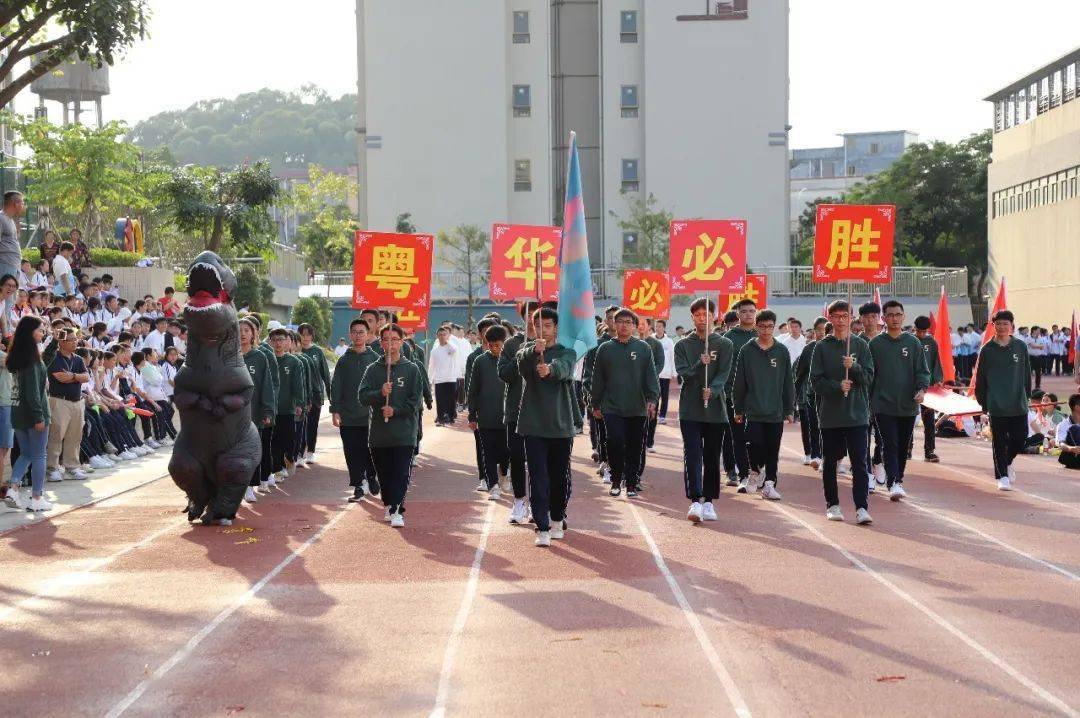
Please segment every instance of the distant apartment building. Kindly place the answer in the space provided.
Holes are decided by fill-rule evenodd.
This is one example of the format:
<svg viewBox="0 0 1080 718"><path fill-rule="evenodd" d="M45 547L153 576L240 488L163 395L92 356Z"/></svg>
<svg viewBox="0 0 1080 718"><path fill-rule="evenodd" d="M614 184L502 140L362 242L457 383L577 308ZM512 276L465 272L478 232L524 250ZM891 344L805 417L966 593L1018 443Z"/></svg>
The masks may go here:
<svg viewBox="0 0 1080 718"><path fill-rule="evenodd" d="M681 217L744 218L748 221L752 264L787 263L788 0L619 0L471 0L462 3L443 0L357 0L360 221L371 229L393 229L397 214L409 211L421 231L437 231L468 222L486 227L497 221L542 225L561 222L569 131L578 132L592 265L618 266L639 240L618 226L632 198L656 195L660 206Z"/></svg>
<svg viewBox="0 0 1080 718"><path fill-rule="evenodd" d="M990 281L994 292L1003 277L1007 279L1008 304L1022 324L1068 323L1072 311L1080 305L1080 147L1080 81L1080 48L1019 78L984 99L993 104L993 150L988 172L988 238Z"/></svg>
<svg viewBox="0 0 1080 718"><path fill-rule="evenodd" d="M905 130L896 131L843 133L840 146L792 150L790 162L790 231L792 252L797 243L799 218L807 207L825 197L841 197L857 183L865 181L868 176L881 172L898 159L910 145L918 142L918 134Z"/></svg>

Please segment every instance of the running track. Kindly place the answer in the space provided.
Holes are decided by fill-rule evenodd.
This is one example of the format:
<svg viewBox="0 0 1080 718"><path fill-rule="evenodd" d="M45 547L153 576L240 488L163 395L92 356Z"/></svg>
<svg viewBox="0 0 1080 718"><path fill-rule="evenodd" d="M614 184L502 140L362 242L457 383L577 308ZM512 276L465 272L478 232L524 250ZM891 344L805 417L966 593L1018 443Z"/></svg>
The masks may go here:
<svg viewBox="0 0 1080 718"><path fill-rule="evenodd" d="M1018 492L999 494L989 476L989 446L974 440L939 440L940 466L913 461L906 484L912 500L895 505L877 495L872 501L873 527L856 527L848 484L840 490L847 523L826 523L819 476L802 465L797 426L786 427L778 505L726 489L716 505L721 521L693 527L685 519L678 426L659 426L658 453L648 455L647 491L636 501L610 499L594 474L586 436L576 440L568 538L547 550L533 547L531 530L506 524L509 502L492 503L476 491L472 438L465 428L425 428L428 437L409 497L406 529L391 530L374 502L346 506L346 475L337 432L324 420L317 463L244 512L232 529L186 525L179 492L167 477L58 517L0 534L0 710L7 716L434 715L854 715L1080 715L1080 479L1040 456L1018 459Z"/></svg>

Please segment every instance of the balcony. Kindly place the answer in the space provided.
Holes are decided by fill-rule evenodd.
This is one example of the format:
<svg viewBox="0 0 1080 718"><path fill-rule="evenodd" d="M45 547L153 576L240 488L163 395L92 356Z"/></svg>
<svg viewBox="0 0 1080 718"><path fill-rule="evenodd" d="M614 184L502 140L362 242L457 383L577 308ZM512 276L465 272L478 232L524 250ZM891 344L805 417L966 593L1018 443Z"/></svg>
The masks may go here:
<svg viewBox="0 0 1080 718"><path fill-rule="evenodd" d="M748 6L749 0L703 0L703 14L684 14L675 16L678 21L709 21L744 20L748 18Z"/></svg>

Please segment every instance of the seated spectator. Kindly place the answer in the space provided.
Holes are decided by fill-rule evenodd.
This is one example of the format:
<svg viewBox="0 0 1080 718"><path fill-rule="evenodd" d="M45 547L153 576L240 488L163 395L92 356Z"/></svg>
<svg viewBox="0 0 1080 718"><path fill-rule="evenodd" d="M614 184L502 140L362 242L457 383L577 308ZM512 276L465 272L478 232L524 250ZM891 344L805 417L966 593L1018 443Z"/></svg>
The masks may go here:
<svg viewBox="0 0 1080 718"><path fill-rule="evenodd" d="M1058 462L1070 469L1080 469L1080 394L1074 394L1069 397L1069 404L1070 414L1058 426L1056 433L1057 443L1061 450Z"/></svg>
<svg viewBox="0 0 1080 718"><path fill-rule="evenodd" d="M20 266L20 270L17 277L19 284L19 289L24 291L30 289L30 280L33 271L31 263L29 260L23 259Z"/></svg>
<svg viewBox="0 0 1080 718"><path fill-rule="evenodd" d="M1031 395L1030 406L1027 418L1028 424L1028 436L1025 442L1024 453L1040 453L1051 427L1050 422L1042 410L1046 399L1045 394L1042 390L1034 390Z"/></svg>
<svg viewBox="0 0 1080 718"><path fill-rule="evenodd" d="M162 315L167 318L171 318L179 314L181 307L174 297L175 291L173 287L166 287L164 291L164 295L159 301L161 309Z"/></svg>
<svg viewBox="0 0 1080 718"><path fill-rule="evenodd" d="M104 302L109 296L119 298L119 290L113 286L114 279L111 275L106 273L101 276L100 283L100 295Z"/></svg>
<svg viewBox="0 0 1080 718"><path fill-rule="evenodd" d="M51 266L50 260L42 259L37 266L37 270L30 279L30 287L34 289L47 289L53 285L50 278Z"/></svg>
<svg viewBox="0 0 1080 718"><path fill-rule="evenodd" d="M70 262L75 249L70 242L63 242L59 252L53 261L52 266L55 283L53 291L57 296L71 296L77 293L77 284L74 271Z"/></svg>
<svg viewBox="0 0 1080 718"><path fill-rule="evenodd" d="M60 243L58 239L58 235L52 230L46 230L41 243L38 247L41 259L50 264L60 250Z"/></svg>

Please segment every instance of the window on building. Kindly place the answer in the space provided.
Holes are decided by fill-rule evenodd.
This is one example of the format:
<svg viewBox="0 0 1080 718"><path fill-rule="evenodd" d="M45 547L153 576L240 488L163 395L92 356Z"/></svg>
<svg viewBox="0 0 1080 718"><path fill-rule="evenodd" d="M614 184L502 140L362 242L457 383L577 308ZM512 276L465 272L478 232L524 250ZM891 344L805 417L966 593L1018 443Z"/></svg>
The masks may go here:
<svg viewBox="0 0 1080 718"><path fill-rule="evenodd" d="M529 44L531 39L530 35L529 16L529 11L513 11L513 36L512 40L514 44Z"/></svg>
<svg viewBox="0 0 1080 718"><path fill-rule="evenodd" d="M836 175L836 163L832 161L827 162L822 162L821 176L825 178L834 178Z"/></svg>
<svg viewBox="0 0 1080 718"><path fill-rule="evenodd" d="M531 176L531 160L525 159L517 159L514 163L514 191L519 192L531 191L532 187Z"/></svg>
<svg viewBox="0 0 1080 718"><path fill-rule="evenodd" d="M639 111L638 85L623 85L621 88L621 109L622 117L627 118L638 117Z"/></svg>
<svg viewBox="0 0 1080 718"><path fill-rule="evenodd" d="M1077 78L1076 67L1076 63L1069 63L1065 68L1064 79L1063 98L1065 102L1071 101L1076 95L1076 82Z"/></svg>
<svg viewBox="0 0 1080 718"><path fill-rule="evenodd" d="M1015 200L1015 196L1011 196L1009 199L1009 212L1012 213L1016 211Z"/></svg>
<svg viewBox="0 0 1080 718"><path fill-rule="evenodd" d="M1016 124L1021 124L1027 121L1027 110L1028 106L1027 99L1027 93L1026 88L1018 91L1017 95L1016 110Z"/></svg>
<svg viewBox="0 0 1080 718"><path fill-rule="evenodd" d="M637 254L639 250L638 234L634 232L624 232L622 236L623 238L623 252L624 256Z"/></svg>
<svg viewBox="0 0 1080 718"><path fill-rule="evenodd" d="M1074 175L1069 181L1070 185L1070 197L1076 197L1078 188L1077 183L1077 179Z"/></svg>
<svg viewBox="0 0 1080 718"><path fill-rule="evenodd" d="M1050 104L1051 108L1060 106L1062 97L1062 70L1055 70L1050 76Z"/></svg>
<svg viewBox="0 0 1080 718"><path fill-rule="evenodd" d="M639 164L637 159L622 159L621 180L622 189L626 191L637 191L639 188Z"/></svg>
<svg viewBox="0 0 1080 718"><path fill-rule="evenodd" d="M994 131L999 132L1005 130L1004 121L1004 103L1001 99L994 102Z"/></svg>
<svg viewBox="0 0 1080 718"><path fill-rule="evenodd" d="M1027 116L1029 120L1033 120L1037 116L1038 98L1038 83L1032 83L1028 88L1027 95L1028 107Z"/></svg>
<svg viewBox="0 0 1080 718"><path fill-rule="evenodd" d="M855 176L856 170L855 166L853 165L848 165L846 169L846 172L847 176Z"/></svg>
<svg viewBox="0 0 1080 718"><path fill-rule="evenodd" d="M620 39L622 43L638 43L638 11L630 10L620 12Z"/></svg>
<svg viewBox="0 0 1080 718"><path fill-rule="evenodd" d="M531 117L531 85L513 85L513 108L515 117Z"/></svg>
<svg viewBox="0 0 1080 718"><path fill-rule="evenodd" d="M878 155L880 150L879 143L871 143L869 151L871 155Z"/></svg>
<svg viewBox="0 0 1080 718"><path fill-rule="evenodd" d="M1011 127L1014 125L1015 113L1015 95L1010 95L1006 100L1005 106L1004 125L1006 129Z"/></svg>
<svg viewBox="0 0 1080 718"><path fill-rule="evenodd" d="M1042 114L1048 110L1050 106L1050 81L1049 77L1044 77L1039 83L1039 90L1038 113Z"/></svg>
<svg viewBox="0 0 1080 718"><path fill-rule="evenodd" d="M1029 188L1024 194L1024 209L1026 210L1031 209L1032 194Z"/></svg>

